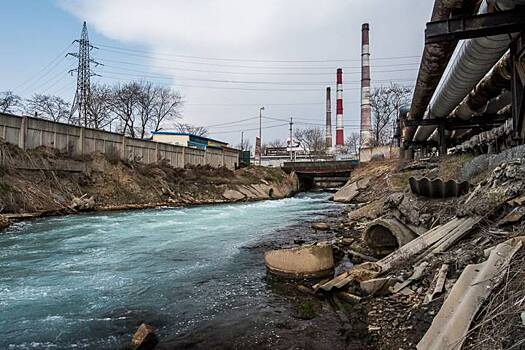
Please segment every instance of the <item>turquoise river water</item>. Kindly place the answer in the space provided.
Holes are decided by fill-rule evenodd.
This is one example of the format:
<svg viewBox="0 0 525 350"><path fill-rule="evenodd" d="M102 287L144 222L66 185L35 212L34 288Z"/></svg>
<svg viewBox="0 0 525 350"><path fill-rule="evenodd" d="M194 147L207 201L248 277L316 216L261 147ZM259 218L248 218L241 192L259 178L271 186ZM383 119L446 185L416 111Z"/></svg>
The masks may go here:
<svg viewBox="0 0 525 350"><path fill-rule="evenodd" d="M98 349L117 349L125 346L140 323L147 322L156 328L162 344L176 344L185 338L190 348L194 338L186 339L189 334L221 339L215 333L218 327L243 333L271 322L271 313L264 315L268 305L278 305L281 297L268 284L263 260L264 244L284 235L289 228L317 218L335 208L325 194L307 194L288 199L250 203L95 214L46 218L16 224L0 235L0 349L68 349L75 348Z"/></svg>

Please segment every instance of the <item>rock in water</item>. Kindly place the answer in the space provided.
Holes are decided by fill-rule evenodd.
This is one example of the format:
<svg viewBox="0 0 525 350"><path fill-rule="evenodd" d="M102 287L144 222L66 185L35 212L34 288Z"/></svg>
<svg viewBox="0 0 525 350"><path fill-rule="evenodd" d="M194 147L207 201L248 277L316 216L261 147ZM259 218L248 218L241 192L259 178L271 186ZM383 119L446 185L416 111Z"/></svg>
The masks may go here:
<svg viewBox="0 0 525 350"><path fill-rule="evenodd" d="M154 328L152 326L142 323L137 330L133 336L131 342L129 349L136 350L150 350L154 349L158 342L158 339L154 332Z"/></svg>
<svg viewBox="0 0 525 350"><path fill-rule="evenodd" d="M319 223L314 223L312 224L312 228L318 230L325 231L330 229L330 227L327 223L321 222L317 222Z"/></svg>

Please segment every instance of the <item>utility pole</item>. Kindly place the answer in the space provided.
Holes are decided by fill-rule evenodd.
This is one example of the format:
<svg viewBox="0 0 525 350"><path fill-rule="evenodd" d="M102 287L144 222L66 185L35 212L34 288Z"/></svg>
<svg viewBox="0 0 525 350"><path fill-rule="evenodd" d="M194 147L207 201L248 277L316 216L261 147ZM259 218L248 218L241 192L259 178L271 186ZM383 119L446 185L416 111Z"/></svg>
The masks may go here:
<svg viewBox="0 0 525 350"><path fill-rule="evenodd" d="M241 131L241 151L244 151L244 142L243 137L244 131Z"/></svg>
<svg viewBox="0 0 525 350"><path fill-rule="evenodd" d="M74 57L78 58L78 67L69 71L69 73L77 72L77 87L70 114L72 116L77 110L79 118L78 124L81 125L83 120L84 127L88 127L88 107L91 96L90 83L90 76L96 76L99 74L92 73L90 69L90 62L97 66L101 64L90 58L90 51L95 47L90 44L88 34L87 25L85 21L84 21L80 39L73 41L79 44L79 48L78 53L68 53L66 56L70 55Z"/></svg>
<svg viewBox="0 0 525 350"><path fill-rule="evenodd" d="M259 166L261 166L262 156L262 112L264 109L264 107L260 107L259 120Z"/></svg>
<svg viewBox="0 0 525 350"><path fill-rule="evenodd" d="M290 151L290 161L294 162L293 161L293 117L290 117L289 129L290 133L289 139Z"/></svg>

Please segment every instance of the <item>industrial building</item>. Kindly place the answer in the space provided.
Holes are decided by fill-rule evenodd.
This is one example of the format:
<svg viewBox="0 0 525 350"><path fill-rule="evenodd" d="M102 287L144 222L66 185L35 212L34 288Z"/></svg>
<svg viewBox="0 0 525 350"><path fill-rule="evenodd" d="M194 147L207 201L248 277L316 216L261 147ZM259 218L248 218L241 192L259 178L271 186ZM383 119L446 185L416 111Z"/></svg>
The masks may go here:
<svg viewBox="0 0 525 350"><path fill-rule="evenodd" d="M228 143L221 141L201 136L196 135L189 133L170 131L157 131L152 133L152 141L166 143L186 147L204 150L209 149L207 148L222 149L228 146Z"/></svg>

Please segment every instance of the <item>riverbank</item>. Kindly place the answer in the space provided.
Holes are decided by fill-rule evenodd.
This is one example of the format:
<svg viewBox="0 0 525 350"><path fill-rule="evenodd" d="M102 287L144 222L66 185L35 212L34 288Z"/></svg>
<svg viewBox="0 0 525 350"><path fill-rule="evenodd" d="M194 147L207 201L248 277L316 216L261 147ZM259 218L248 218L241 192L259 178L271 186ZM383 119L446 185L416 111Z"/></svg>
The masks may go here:
<svg viewBox="0 0 525 350"><path fill-rule="evenodd" d="M23 151L15 146L4 143L0 145L2 163L0 170L0 227L7 227L11 221L23 220L36 217L62 215L85 211L108 211L142 209L166 206L172 207L285 198L297 193L299 184L295 175L288 175L279 169L252 167L244 168L232 171L225 168L195 167L177 169L162 161L155 164L146 165L139 162L126 162L98 153L93 154L82 159L72 158L53 149L43 147L33 150Z"/></svg>
<svg viewBox="0 0 525 350"><path fill-rule="evenodd" d="M346 204L344 211L330 222L327 235L333 234L332 246L335 250L337 263L335 278L317 282L295 282L296 287L305 293L304 302L314 299L335 309L340 321L340 326L348 348L382 350L429 348L417 343L438 341L450 337L463 345L464 349L499 349L516 348L525 343L525 334L520 317L525 311L525 253L521 242L525 226L525 160L511 151L506 154L474 157L468 156L450 156L430 162L403 164L396 161L376 161L359 167L352 175L343 199ZM413 193L409 187L410 176L470 181L470 191L457 197L431 198ZM398 250L396 239L383 229L380 236L365 236L366 229L379 218L389 220L411 229L421 244L413 244L403 250ZM500 253L491 254L494 249L501 249L515 244L514 256L497 259ZM433 245L423 240L426 231L439 233L444 238ZM474 277L470 275L481 269L493 270L493 275ZM442 332L458 332L455 336L449 335L434 336L441 326ZM475 306L470 309L461 304L462 300ZM477 277L472 286L464 280ZM446 328L447 322L455 322L455 326ZM457 227L451 225L455 222L462 224ZM445 307L448 313L442 314Z"/></svg>

